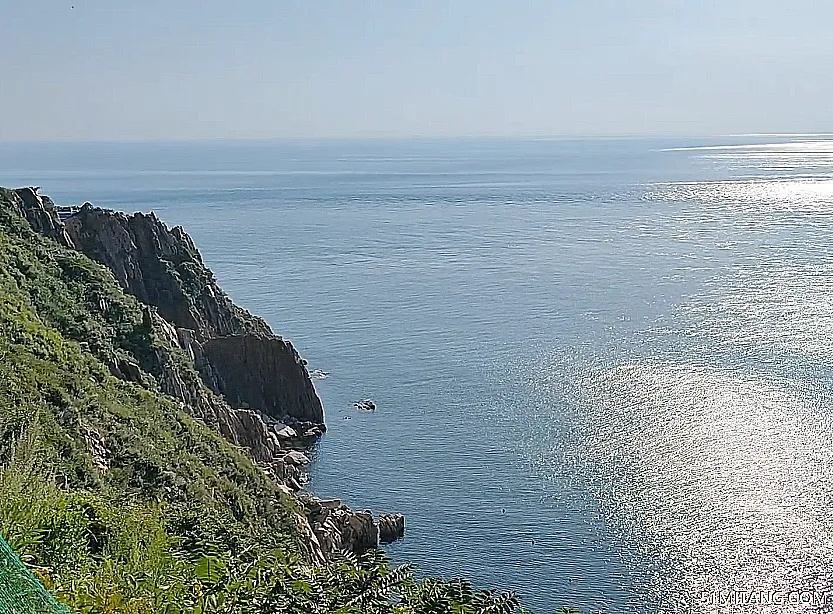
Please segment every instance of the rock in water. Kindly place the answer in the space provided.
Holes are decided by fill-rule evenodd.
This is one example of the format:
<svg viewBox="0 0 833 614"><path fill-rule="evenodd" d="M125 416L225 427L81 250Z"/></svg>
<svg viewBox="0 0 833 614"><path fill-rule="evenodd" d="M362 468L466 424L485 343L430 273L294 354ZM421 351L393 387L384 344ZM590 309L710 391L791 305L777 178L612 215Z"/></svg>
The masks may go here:
<svg viewBox="0 0 833 614"><path fill-rule="evenodd" d="M284 456L284 460L289 463L298 466L306 465L310 462L308 457L300 451L290 451Z"/></svg>
<svg viewBox="0 0 833 614"><path fill-rule="evenodd" d="M297 437L297 433L296 430L289 426L283 424L279 422L270 425L279 439L292 439Z"/></svg>
<svg viewBox="0 0 833 614"><path fill-rule="evenodd" d="M405 520L403 514L381 514L378 519L379 538L381 543L390 543L404 536L405 528Z"/></svg>
<svg viewBox="0 0 833 614"><path fill-rule="evenodd" d="M355 511L342 504L340 500L323 500L306 496L302 499L309 511L311 526L325 559L341 550L346 550L358 553L371 549L378 548L380 543L388 543L402 537L405 529L404 518L401 514L382 514L376 519L369 510Z"/></svg>

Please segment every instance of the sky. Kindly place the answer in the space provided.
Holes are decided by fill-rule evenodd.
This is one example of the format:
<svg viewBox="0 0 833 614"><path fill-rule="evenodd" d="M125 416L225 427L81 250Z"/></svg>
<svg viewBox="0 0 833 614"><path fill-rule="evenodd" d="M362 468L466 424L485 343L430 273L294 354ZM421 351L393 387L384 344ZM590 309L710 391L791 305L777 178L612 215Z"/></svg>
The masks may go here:
<svg viewBox="0 0 833 614"><path fill-rule="evenodd" d="M833 35L833 2L801 0L455 0L302 0L0 0L0 141L106 141L281 138L372 138L377 137L695 135L833 131Z"/></svg>

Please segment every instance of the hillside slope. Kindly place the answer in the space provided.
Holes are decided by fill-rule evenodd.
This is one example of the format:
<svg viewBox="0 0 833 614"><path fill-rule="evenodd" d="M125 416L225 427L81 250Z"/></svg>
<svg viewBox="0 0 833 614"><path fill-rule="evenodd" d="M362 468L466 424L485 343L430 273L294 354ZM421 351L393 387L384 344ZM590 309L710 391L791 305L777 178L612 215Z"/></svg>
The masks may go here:
<svg viewBox="0 0 833 614"><path fill-rule="evenodd" d="M261 433L273 445L265 458L257 458L258 448L234 437L262 427L247 423L242 431L229 430L228 421L261 415L247 408L234 408L206 386L190 356L169 333L171 325L152 307L125 293L110 270L72 249L71 237L50 211L33 210L16 191L0 190L0 532L47 587L75 612L166 612L511 612L517 608L515 597L474 591L466 581L414 580L408 568L392 569L377 550L359 555L323 550L313 515L323 512L289 488L275 461L282 444ZM49 231L41 235L32 229L46 220Z"/></svg>

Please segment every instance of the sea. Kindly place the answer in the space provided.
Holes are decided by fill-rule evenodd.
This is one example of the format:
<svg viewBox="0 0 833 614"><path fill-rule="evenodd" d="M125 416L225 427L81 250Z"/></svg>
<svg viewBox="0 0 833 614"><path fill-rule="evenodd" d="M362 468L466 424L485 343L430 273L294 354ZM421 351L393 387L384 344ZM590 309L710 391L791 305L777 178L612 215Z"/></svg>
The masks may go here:
<svg viewBox="0 0 833 614"><path fill-rule="evenodd" d="M418 576L468 577L476 587L516 591L532 614L550 614L567 605L583 612L792 612L833 611L833 136L799 135L718 135L700 138L506 139L0 144L0 186L38 185L60 205L93 204L128 212L149 211L189 232L226 292L294 343L322 379L314 380L325 408L328 430L312 451L309 491L362 509L406 515L406 537L385 548L394 564L413 563ZM353 403L373 399L376 411L359 411Z"/></svg>

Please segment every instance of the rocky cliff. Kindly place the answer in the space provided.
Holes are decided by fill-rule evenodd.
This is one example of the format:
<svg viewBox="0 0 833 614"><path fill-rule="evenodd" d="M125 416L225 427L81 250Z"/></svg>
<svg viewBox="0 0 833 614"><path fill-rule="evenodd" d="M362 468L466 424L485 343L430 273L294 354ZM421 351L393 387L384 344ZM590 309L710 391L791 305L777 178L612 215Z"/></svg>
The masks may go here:
<svg viewBox="0 0 833 614"><path fill-rule="evenodd" d="M153 214L124 214L95 208L88 204L76 210L63 222L52 200L34 188L20 188L10 194L10 202L35 231L108 267L121 287L144 304L142 334L157 341L139 356L107 354L100 357L116 377L143 384L149 374L163 391L189 407L191 412L219 431L232 443L248 449L254 459L271 467L295 489L302 480L300 470L284 469L281 437L268 423L278 421L308 423L303 433L323 431L323 409L304 364L291 343L274 334L266 322L234 304L218 285L189 236L180 228L169 229ZM242 370L234 363L237 359L248 366ZM211 353L202 349L207 343Z"/></svg>
<svg viewBox="0 0 833 614"><path fill-rule="evenodd" d="M33 187L4 193L16 211L37 232L106 266L122 289L140 301L141 321L125 333L127 341L118 348L91 349L115 377L163 392L177 400L185 411L199 418L233 444L245 449L286 493L297 493L304 485L307 456L297 449L324 432L323 408L301 357L290 342L273 333L267 323L234 304L218 285L190 237L179 227L170 229L153 214L125 214L96 208L86 203L83 207L60 209ZM405 520L400 516L378 517L306 496L302 500L307 511L303 525L315 558L323 561L343 550L360 552L402 535ZM105 298L94 299L90 308L103 313L113 310Z"/></svg>
<svg viewBox="0 0 833 614"><path fill-rule="evenodd" d="M170 229L152 213L127 215L93 207L88 204L66 220L66 233L75 248L109 268L121 286L143 303L157 307L160 316L175 328L177 342L190 353L207 384L236 408L256 410L272 417L324 424L322 405L303 362L291 343L274 334L266 322L234 304L217 283L188 234L180 226Z"/></svg>
<svg viewBox="0 0 833 614"><path fill-rule="evenodd" d="M161 316L176 327L194 331L200 341L213 337L248 333L271 335L272 331L266 323L233 303L217 284L212 273L204 264L200 254L188 234L180 227L170 229L153 214L137 213L130 215L98 208L86 204L76 213L66 219L66 231L75 247L90 258L108 267L123 288L143 303L157 307Z"/></svg>
<svg viewBox="0 0 833 614"><path fill-rule="evenodd" d="M296 374L303 372L306 376L306 369L301 358L289 342L271 335L242 334L208 339L202 346L206 362L209 366L217 389L233 405L260 408L271 417L282 420L287 414L296 420L310 422L322 422L321 404L308 376L301 378ZM294 408L291 413L283 408Z"/></svg>
<svg viewBox="0 0 833 614"><path fill-rule="evenodd" d="M55 240L64 247L73 248L74 246L64 226L60 220L54 204L49 197L38 193L38 188L27 187L14 190L17 196L18 212L25 217L34 230L39 233Z"/></svg>

